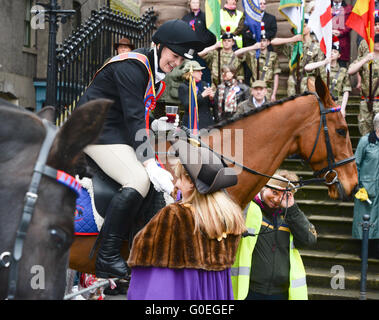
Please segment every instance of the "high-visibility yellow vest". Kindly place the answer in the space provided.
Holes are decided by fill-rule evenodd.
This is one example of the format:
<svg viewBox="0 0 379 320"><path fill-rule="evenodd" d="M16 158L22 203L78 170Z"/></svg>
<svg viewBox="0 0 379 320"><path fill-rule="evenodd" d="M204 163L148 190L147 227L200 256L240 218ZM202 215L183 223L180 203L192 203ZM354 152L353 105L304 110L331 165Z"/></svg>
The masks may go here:
<svg viewBox="0 0 379 320"><path fill-rule="evenodd" d="M231 17L227 11L225 10L221 10L220 19L220 24L222 29L226 30L226 26L230 26L230 32L232 33L237 29L239 22L243 15L242 11L236 10L236 14ZM243 47L242 38L242 36L238 35L240 36L234 36L234 38L238 47L241 48Z"/></svg>
<svg viewBox="0 0 379 320"><path fill-rule="evenodd" d="M243 300L247 297L249 289L252 258L253 252L258 236L249 236L241 239L238 248L235 261L231 269L233 290L235 300ZM290 246L289 250L290 258L290 271L289 300L308 300L305 269L300 255L298 251L294 246L292 233L290 233ZM262 222L262 213L260 207L251 200L246 217L246 226L249 233L258 234L260 230Z"/></svg>

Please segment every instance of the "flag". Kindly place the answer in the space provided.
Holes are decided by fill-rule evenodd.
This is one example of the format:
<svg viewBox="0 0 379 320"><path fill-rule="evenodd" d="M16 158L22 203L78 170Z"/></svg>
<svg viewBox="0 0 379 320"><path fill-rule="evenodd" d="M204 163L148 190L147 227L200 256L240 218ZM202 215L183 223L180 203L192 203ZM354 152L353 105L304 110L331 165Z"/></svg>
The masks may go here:
<svg viewBox="0 0 379 320"><path fill-rule="evenodd" d="M245 19L244 24L248 26L250 31L254 37L257 42L260 42L261 38L261 30L262 12L260 9L259 0L243 0L242 4L244 9ZM256 58L259 58L260 54L260 50L256 50Z"/></svg>
<svg viewBox="0 0 379 320"><path fill-rule="evenodd" d="M375 0L357 0L356 4L354 5L353 9L345 24L354 30L361 36L365 39L369 47L369 51L373 53L374 45L374 41L375 33L374 28L375 24L375 20L374 16L375 12Z"/></svg>
<svg viewBox="0 0 379 320"><path fill-rule="evenodd" d="M218 41L220 40L221 30L220 20L220 16L221 0L206 0L205 5L206 25L207 29L215 35Z"/></svg>
<svg viewBox="0 0 379 320"><path fill-rule="evenodd" d="M198 134L199 123L198 112L197 95L197 91L195 79L192 76L192 69L191 67L189 82L189 128L194 135Z"/></svg>
<svg viewBox="0 0 379 320"><path fill-rule="evenodd" d="M294 29L295 34L303 34L304 12L304 0L281 0L278 10L284 16ZM291 71L293 70L297 63L303 56L303 44L300 40L299 42L295 43L289 65Z"/></svg>
<svg viewBox="0 0 379 320"><path fill-rule="evenodd" d="M320 48L327 58L330 58L331 54L332 46L332 19L331 2L323 0L315 0L314 10L311 15L309 19L308 25L315 35L320 43ZM330 70L330 65L329 63L326 70Z"/></svg>

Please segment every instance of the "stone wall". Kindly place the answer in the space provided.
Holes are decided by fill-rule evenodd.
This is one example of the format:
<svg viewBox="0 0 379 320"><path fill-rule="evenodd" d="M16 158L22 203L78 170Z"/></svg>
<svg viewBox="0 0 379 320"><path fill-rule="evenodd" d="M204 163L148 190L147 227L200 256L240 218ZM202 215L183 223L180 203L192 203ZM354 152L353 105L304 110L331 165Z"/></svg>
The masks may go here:
<svg viewBox="0 0 379 320"><path fill-rule="evenodd" d="M29 47L24 45L26 8L26 0L0 0L0 28L1 32L0 43L0 97L4 98L14 103L31 109L35 109L36 103L36 96L34 84L35 80L46 80L47 61L48 49L48 23L44 23L44 29L31 29L31 42ZM92 11L106 5L107 0L76 0L81 6L81 17L82 21L86 20L90 15ZM69 18L66 24L59 24L59 30L57 36L57 43L60 43L71 34L73 27L73 18ZM62 9L73 9L73 1L63 0L57 0ZM49 3L49 0L33 0L32 6L38 3Z"/></svg>

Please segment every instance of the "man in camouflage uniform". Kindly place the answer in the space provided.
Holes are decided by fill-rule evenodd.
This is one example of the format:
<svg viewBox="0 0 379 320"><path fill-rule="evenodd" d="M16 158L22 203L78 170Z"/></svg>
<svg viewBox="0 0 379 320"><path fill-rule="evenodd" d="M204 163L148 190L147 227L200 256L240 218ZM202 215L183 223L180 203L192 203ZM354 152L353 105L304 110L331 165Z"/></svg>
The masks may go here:
<svg viewBox="0 0 379 320"><path fill-rule="evenodd" d="M363 39L362 39L359 44L357 52L357 58L359 58L365 56L368 52L369 54L369 48L367 42ZM375 24L374 31L375 29L375 34L379 34L379 16L377 15L375 15ZM361 78L358 72L357 76L358 80L357 87L359 89L361 89Z"/></svg>
<svg viewBox="0 0 379 320"><path fill-rule="evenodd" d="M359 71L362 81L361 88L362 98L360 104L360 109L358 117L358 125L360 133L362 136L372 131L373 127L372 119L379 111L379 40L379 34L375 34L374 52L368 53L362 57L358 57L350 66L348 70L349 75L352 75ZM372 65L372 85L371 100L369 96L370 78L369 64L370 60Z"/></svg>
<svg viewBox="0 0 379 320"><path fill-rule="evenodd" d="M266 82L267 88L267 93L266 97L268 101L275 101L279 83L279 75L281 72L279 65L279 61L277 53L273 51L269 51L268 47L271 41L264 36L262 36L261 42L248 47L242 48L234 52L237 57L245 55L247 64L252 72L251 86L256 80L262 80ZM256 49L260 49L260 55L258 59L256 57ZM259 69L257 67L259 61Z"/></svg>
<svg viewBox="0 0 379 320"><path fill-rule="evenodd" d="M352 91L350 79L346 68L339 65L338 60L340 56L340 49L339 42L337 37L333 37L333 41L332 48L331 57L318 62L307 64L304 71L309 72L317 68L325 70L326 66L330 63L329 82L329 87L330 93L336 103L341 106L341 112L345 118L346 112L346 107L348 100L350 91ZM325 76L322 80L326 83L328 83L327 74L325 71Z"/></svg>
<svg viewBox="0 0 379 320"><path fill-rule="evenodd" d="M235 43L234 37L232 33L227 32L222 35L222 45L220 41L211 46L206 48L202 51L197 54L204 59L208 67L211 71L212 87L215 91L219 83L219 77L221 80L221 67L224 65L232 65L237 71L236 76L243 76L244 74L242 63L245 61L245 57L236 57L232 48ZM219 61L219 56L220 58L220 64Z"/></svg>
<svg viewBox="0 0 379 320"><path fill-rule="evenodd" d="M303 38L300 34L289 38L276 38L272 40L271 44L275 46L278 45L285 45L283 48L283 54L290 60L292 54L294 43L300 40L303 42L303 56L298 63L298 67L295 67L290 73L288 80L287 93L289 96L301 93L308 90L307 85L307 80L309 77L316 78L318 70L316 69L309 72L306 72L304 68L309 63L322 61L324 59L324 55L320 48L319 44L315 37L311 34L310 29L305 22L303 30ZM298 93L296 89L297 85L301 87ZM324 71L320 70L321 76L324 76Z"/></svg>

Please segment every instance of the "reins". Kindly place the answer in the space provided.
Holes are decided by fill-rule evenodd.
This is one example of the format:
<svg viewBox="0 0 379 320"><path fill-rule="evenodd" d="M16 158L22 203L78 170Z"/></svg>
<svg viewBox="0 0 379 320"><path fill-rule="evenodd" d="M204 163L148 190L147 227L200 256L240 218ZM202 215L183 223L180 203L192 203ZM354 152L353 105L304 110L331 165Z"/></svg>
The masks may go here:
<svg viewBox="0 0 379 320"><path fill-rule="evenodd" d="M271 179L273 179L288 183L295 185L295 187L283 189L285 191L290 191L294 189L297 189L310 184L324 182L326 181L325 177L321 178L313 178L305 180L301 179L297 180L285 180L269 175L263 173L250 168L227 157L215 151L208 145L201 140L198 136L192 135L189 129L185 128L181 128L186 132L188 139L192 139L192 140L197 142L200 146L208 149L218 156L223 160L241 168L245 171L251 174L262 176Z"/></svg>
<svg viewBox="0 0 379 320"><path fill-rule="evenodd" d="M225 156L215 151L208 145L201 140L199 136L193 135L188 128L182 127L183 130L186 134L188 140L192 140L200 146L208 149L225 161L229 162L252 174L262 176L271 179L279 180L285 182L291 183L296 186L293 188L287 188L283 191L290 191L294 189L298 189L310 184L319 183L324 183L327 185L337 184L338 190L342 192L343 189L338 179L338 174L334 169L338 167L354 161L355 157L354 155L345 159L336 162L334 156L330 141L326 118L327 114L341 111L339 107L326 109L316 92L308 92L309 94L313 94L317 99L320 111L320 121L318 130L314 144L310 156L306 160L309 164L316 150L322 128L324 132L327 155L328 166L321 169L313 173L314 178L307 179L305 180L301 178L296 181L290 181L284 180L256 171ZM327 178L330 173L335 175L331 182L327 182ZM316 177L325 173L325 175L320 178ZM177 135L176 138L180 138Z"/></svg>

